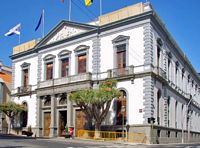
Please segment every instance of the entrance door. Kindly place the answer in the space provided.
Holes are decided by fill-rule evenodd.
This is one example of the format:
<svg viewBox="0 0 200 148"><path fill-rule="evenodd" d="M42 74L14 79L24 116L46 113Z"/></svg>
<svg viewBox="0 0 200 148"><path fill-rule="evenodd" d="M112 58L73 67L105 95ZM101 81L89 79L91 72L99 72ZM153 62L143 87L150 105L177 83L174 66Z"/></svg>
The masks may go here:
<svg viewBox="0 0 200 148"><path fill-rule="evenodd" d="M85 113L81 112L83 111L77 110L76 111L76 132L75 130L76 137L78 135L78 131L80 130L84 130L85 128L85 126L86 122L87 122Z"/></svg>
<svg viewBox="0 0 200 148"><path fill-rule="evenodd" d="M67 125L67 111L59 111L59 129L58 133L59 131L58 135L61 136L62 136L62 133L65 129L66 123Z"/></svg>
<svg viewBox="0 0 200 148"><path fill-rule="evenodd" d="M51 119L51 113L49 112L45 112L44 115L44 136L47 136L48 137L50 133L50 129Z"/></svg>

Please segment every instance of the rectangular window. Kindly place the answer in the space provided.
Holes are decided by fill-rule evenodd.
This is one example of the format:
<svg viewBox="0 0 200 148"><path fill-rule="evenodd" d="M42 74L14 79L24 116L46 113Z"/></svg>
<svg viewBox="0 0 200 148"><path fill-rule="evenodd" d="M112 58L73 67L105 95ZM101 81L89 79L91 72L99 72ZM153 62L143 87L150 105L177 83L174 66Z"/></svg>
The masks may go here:
<svg viewBox="0 0 200 148"><path fill-rule="evenodd" d="M49 62L51 63L47 63L46 66L46 80L54 79L53 78L53 62Z"/></svg>
<svg viewBox="0 0 200 148"><path fill-rule="evenodd" d="M86 73L86 63L87 57L86 59L86 54L82 54L84 55L78 55L78 74L82 73Z"/></svg>
<svg viewBox="0 0 200 148"><path fill-rule="evenodd" d="M27 87L29 82L28 83L29 79L29 73L28 69L24 69L23 72L23 86L26 87Z"/></svg>
<svg viewBox="0 0 200 148"><path fill-rule="evenodd" d="M61 61L61 77L65 77L69 75L69 59L67 58L63 59Z"/></svg>
<svg viewBox="0 0 200 148"><path fill-rule="evenodd" d="M117 68L119 69L127 67L126 66L126 45L124 44L122 45L117 46Z"/></svg>

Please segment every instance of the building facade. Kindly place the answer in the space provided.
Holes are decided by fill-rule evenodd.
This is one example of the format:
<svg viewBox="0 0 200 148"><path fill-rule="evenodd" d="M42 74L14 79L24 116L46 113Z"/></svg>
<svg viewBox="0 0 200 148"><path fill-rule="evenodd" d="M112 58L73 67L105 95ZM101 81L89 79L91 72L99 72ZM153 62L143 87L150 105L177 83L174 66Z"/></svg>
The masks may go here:
<svg viewBox="0 0 200 148"><path fill-rule="evenodd" d="M11 88L12 71L10 67L3 65L3 64L0 60L0 104L3 103L4 103L10 100ZM0 133L7 133L8 126L5 114L4 114L0 112Z"/></svg>
<svg viewBox="0 0 200 148"><path fill-rule="evenodd" d="M106 119L102 125L102 130L106 130L135 132L144 133L149 143L180 142L183 136L186 141L187 132L190 136L190 141L194 141L200 139L200 128L198 124L200 121L199 95L200 81L196 72L188 60L169 33L149 3L139 3L101 16L97 22L85 24L74 22L62 21L40 41L32 41L14 48L12 58L13 79L12 92L13 100L18 103L25 103L28 107L28 114L27 123L24 128L30 125L37 136L61 136L65 126L74 127L76 137L78 129L88 129L86 125L87 121L86 115L72 102L70 102L69 97L70 92L88 88L95 88L102 81L108 79L116 79L118 88L123 94L123 98L114 98L110 109Z"/></svg>

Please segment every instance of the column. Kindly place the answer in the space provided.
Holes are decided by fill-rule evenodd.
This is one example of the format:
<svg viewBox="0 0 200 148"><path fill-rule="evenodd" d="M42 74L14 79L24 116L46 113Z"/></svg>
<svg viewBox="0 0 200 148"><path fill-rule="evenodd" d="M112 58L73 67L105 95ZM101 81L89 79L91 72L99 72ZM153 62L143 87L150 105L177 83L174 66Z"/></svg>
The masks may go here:
<svg viewBox="0 0 200 148"><path fill-rule="evenodd" d="M67 93L67 123L68 127L70 127L74 126L73 123L73 108L72 103L69 99L69 93Z"/></svg>
<svg viewBox="0 0 200 148"><path fill-rule="evenodd" d="M57 136L57 132L56 119L56 103L57 105L56 100L56 96L55 95L51 95L51 118L50 133L50 137L54 137Z"/></svg>
<svg viewBox="0 0 200 148"><path fill-rule="evenodd" d="M37 95L37 99L36 112L37 113L36 120L36 135L37 137L41 137L42 135L42 125L43 121L42 116L42 97L38 96Z"/></svg>

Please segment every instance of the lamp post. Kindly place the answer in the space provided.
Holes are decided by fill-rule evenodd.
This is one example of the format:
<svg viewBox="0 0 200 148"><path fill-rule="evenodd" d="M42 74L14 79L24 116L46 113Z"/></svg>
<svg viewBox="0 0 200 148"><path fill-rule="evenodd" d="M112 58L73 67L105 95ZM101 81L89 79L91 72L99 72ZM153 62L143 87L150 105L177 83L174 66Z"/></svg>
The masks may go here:
<svg viewBox="0 0 200 148"><path fill-rule="evenodd" d="M191 97L188 103L186 104L186 110L184 115L184 112L182 113L182 143L184 143L184 129L183 128L184 117L185 117L185 115L188 115L188 107L189 107L189 105L191 104L192 100L194 99ZM186 120L186 125L188 126L188 142L189 142L189 134L190 132L189 132L189 125L187 125L187 120ZM194 97L196 94L193 96ZM187 119L187 118L186 118Z"/></svg>

